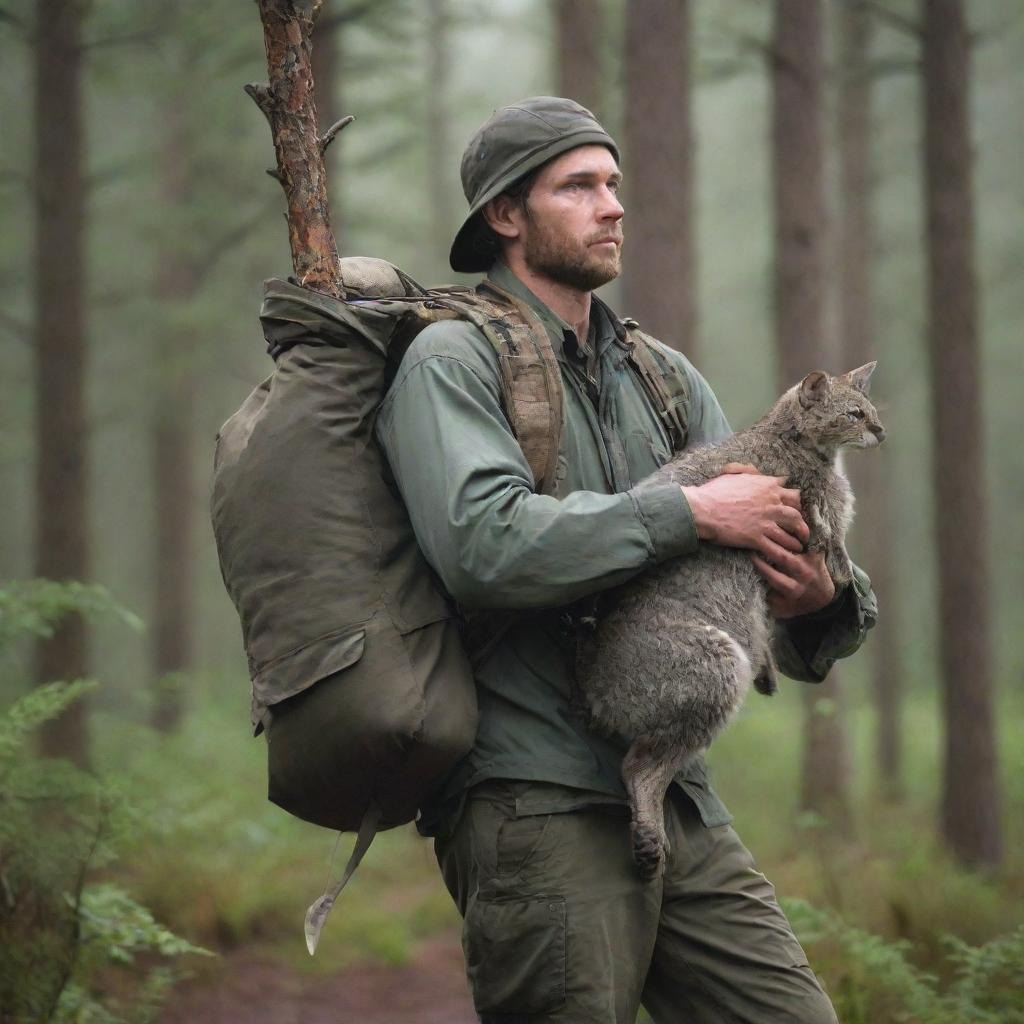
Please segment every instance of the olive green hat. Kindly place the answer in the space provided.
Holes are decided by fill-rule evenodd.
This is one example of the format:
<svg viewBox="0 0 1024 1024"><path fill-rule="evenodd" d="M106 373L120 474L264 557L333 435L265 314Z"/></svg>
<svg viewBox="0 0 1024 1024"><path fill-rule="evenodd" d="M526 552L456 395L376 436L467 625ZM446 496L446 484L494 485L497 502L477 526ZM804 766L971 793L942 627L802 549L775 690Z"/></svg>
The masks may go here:
<svg viewBox="0 0 1024 1024"><path fill-rule="evenodd" d="M493 261L493 252L480 245L485 224L479 212L487 202L499 195L521 178L553 158L579 146L595 144L606 146L618 161L618 146L589 110L569 99L543 96L530 98L496 110L471 139L463 155L461 166L461 181L471 210L451 245L450 263L453 270L463 272L486 271Z"/></svg>

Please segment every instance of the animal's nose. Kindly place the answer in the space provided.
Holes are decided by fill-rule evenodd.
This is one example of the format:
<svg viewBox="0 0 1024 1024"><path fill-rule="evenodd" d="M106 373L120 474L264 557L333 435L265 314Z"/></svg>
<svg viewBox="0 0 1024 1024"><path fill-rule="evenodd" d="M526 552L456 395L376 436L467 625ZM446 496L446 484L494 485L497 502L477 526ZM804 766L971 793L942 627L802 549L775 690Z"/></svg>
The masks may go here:
<svg viewBox="0 0 1024 1024"><path fill-rule="evenodd" d="M876 435L879 444L885 440L886 434L885 429L880 425L871 425L869 429Z"/></svg>

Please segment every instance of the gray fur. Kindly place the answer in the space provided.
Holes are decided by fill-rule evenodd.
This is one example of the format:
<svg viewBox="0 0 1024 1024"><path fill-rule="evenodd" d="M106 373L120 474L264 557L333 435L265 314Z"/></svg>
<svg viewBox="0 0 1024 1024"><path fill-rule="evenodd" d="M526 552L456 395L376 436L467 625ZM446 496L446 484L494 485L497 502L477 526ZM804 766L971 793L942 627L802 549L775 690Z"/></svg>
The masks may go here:
<svg viewBox="0 0 1024 1024"><path fill-rule="evenodd" d="M664 863L663 797L672 778L685 763L705 749L739 708L752 681L761 692L775 692L775 671L771 651L773 628L766 601L767 586L755 569L747 551L702 542L696 554L667 561L601 599L593 625L581 628L576 674L581 696L593 727L632 742L623 764L623 776L632 808L634 857L644 877L657 877ZM838 378L816 371L785 393L762 420L722 442L681 452L640 486L659 484L700 485L720 474L727 462L748 463L800 490L803 514L811 531L807 550L822 551L837 589L850 582L852 572L843 541L852 516L852 494L836 462L841 449L875 447L885 435L866 392L874 362Z"/></svg>

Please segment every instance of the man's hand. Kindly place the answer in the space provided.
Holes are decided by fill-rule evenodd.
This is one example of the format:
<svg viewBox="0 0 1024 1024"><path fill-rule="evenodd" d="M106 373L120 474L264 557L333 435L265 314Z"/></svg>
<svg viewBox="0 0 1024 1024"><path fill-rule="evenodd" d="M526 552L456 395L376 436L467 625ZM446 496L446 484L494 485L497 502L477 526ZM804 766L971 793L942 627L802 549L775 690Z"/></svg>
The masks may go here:
<svg viewBox="0 0 1024 1024"><path fill-rule="evenodd" d="M786 551L780 559L773 559L773 565L756 553L751 554L752 563L769 584L768 607L772 616L777 619L785 619L818 611L830 603L835 598L835 585L825 565L824 552L795 554Z"/></svg>
<svg viewBox="0 0 1024 1024"><path fill-rule="evenodd" d="M727 547L747 548L757 552L767 561L779 565L787 554L800 553L809 536L809 530L800 513L800 491L784 487L786 478L763 475L753 466L732 463L724 467L723 474L699 486L682 488L691 510L699 537Z"/></svg>

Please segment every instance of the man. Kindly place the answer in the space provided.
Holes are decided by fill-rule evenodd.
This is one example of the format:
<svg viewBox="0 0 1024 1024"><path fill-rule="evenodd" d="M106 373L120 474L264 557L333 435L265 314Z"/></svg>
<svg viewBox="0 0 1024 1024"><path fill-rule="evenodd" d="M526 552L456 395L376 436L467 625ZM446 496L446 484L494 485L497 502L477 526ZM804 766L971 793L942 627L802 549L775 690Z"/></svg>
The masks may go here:
<svg viewBox="0 0 1024 1024"><path fill-rule="evenodd" d="M686 767L671 788L664 807L671 848L663 878L644 884L631 861L628 812L619 771L623 746L588 731L571 709L571 642L559 609L668 557L685 557L705 541L749 549L769 585L772 614L783 621L777 655L788 674L820 681L834 658L857 647L874 614L866 577L838 595L819 557L801 552L808 530L799 512L799 493L742 466L698 488L634 488L671 454L665 425L626 358L623 331L590 293L619 273L623 233L617 146L589 112L569 100L541 96L499 110L477 131L462 160L462 179L471 210L451 249L452 268L488 272L490 280L533 308L548 334L563 378L564 416L555 496L533 493L533 476L502 409L499 372L492 346L472 324L450 320L425 328L408 351L381 411L378 429L422 549L453 597L467 608L506 609L476 669L481 718L475 746L420 821L421 831L432 835L445 881L465 919L464 944L475 1005L484 1022L542 1021L633 1022L641 1001L657 1022L830 1022L836 1019L767 883L729 825L730 815L710 788L702 759ZM683 356L671 355L689 382L688 443L722 439L730 430L710 387Z"/></svg>

